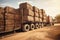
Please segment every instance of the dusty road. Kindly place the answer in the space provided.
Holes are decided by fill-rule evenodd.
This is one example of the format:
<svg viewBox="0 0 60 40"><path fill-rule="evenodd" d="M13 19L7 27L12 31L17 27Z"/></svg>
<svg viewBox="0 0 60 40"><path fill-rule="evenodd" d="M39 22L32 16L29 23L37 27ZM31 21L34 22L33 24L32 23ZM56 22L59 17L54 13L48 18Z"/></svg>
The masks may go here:
<svg viewBox="0 0 60 40"><path fill-rule="evenodd" d="M13 35L0 39L1 40L60 40L60 26L54 26L56 27L53 26L51 27L46 27L33 30L28 32L24 32L16 33Z"/></svg>

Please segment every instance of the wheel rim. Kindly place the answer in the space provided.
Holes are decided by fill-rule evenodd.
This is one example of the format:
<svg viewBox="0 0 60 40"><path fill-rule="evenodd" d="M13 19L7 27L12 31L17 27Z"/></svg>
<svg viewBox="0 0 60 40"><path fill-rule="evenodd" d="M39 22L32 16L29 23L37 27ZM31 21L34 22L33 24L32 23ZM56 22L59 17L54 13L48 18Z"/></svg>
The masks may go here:
<svg viewBox="0 0 60 40"><path fill-rule="evenodd" d="M28 29L28 26L26 26L26 29Z"/></svg>
<svg viewBox="0 0 60 40"><path fill-rule="evenodd" d="M30 28L28 24L25 24L22 30L26 32L29 31Z"/></svg>
<svg viewBox="0 0 60 40"><path fill-rule="evenodd" d="M26 26L25 29L27 31L29 31L29 25L27 24L28 25L24 25Z"/></svg>
<svg viewBox="0 0 60 40"><path fill-rule="evenodd" d="M32 31L35 27L34 24L31 24L31 29Z"/></svg>
<svg viewBox="0 0 60 40"><path fill-rule="evenodd" d="M35 28L39 28L39 25L37 23Z"/></svg>

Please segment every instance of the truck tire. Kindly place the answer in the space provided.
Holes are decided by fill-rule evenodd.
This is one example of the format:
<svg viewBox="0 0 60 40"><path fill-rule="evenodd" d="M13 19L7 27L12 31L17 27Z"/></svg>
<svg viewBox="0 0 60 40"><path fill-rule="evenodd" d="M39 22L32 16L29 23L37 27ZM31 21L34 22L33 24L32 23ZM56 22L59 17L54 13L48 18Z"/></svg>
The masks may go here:
<svg viewBox="0 0 60 40"><path fill-rule="evenodd" d="M39 23L39 28L41 28L41 25Z"/></svg>
<svg viewBox="0 0 60 40"><path fill-rule="evenodd" d="M31 24L30 27L31 30L34 30L35 26L34 24Z"/></svg>
<svg viewBox="0 0 60 40"><path fill-rule="evenodd" d="M28 24L25 24L22 29L22 31L26 32L29 31L30 27Z"/></svg>
<svg viewBox="0 0 60 40"><path fill-rule="evenodd" d="M42 28L42 24L39 24L39 28Z"/></svg>
<svg viewBox="0 0 60 40"><path fill-rule="evenodd" d="M38 23L36 23L35 26L36 29L40 28L39 27Z"/></svg>

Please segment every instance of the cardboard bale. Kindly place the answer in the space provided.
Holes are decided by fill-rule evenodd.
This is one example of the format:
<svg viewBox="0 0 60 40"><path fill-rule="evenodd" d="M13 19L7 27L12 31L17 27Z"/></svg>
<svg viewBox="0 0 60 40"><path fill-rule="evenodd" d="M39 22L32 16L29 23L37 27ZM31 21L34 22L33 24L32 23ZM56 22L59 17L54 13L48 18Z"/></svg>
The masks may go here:
<svg viewBox="0 0 60 40"><path fill-rule="evenodd" d="M16 14L14 18L16 19L14 20L20 20L21 19L20 15Z"/></svg>
<svg viewBox="0 0 60 40"><path fill-rule="evenodd" d="M4 31L4 26L0 26L0 32Z"/></svg>
<svg viewBox="0 0 60 40"><path fill-rule="evenodd" d="M46 21L46 17L42 17L45 19Z"/></svg>
<svg viewBox="0 0 60 40"><path fill-rule="evenodd" d="M13 19L14 21L14 14L10 13L5 13L5 19Z"/></svg>
<svg viewBox="0 0 60 40"><path fill-rule="evenodd" d="M43 17L44 17L45 14L45 10L43 9L39 9L42 11L40 11Z"/></svg>
<svg viewBox="0 0 60 40"><path fill-rule="evenodd" d="M4 9L6 13L15 13L15 8L7 6L4 8Z"/></svg>
<svg viewBox="0 0 60 40"><path fill-rule="evenodd" d="M4 8L0 7L0 13L4 13Z"/></svg>
<svg viewBox="0 0 60 40"><path fill-rule="evenodd" d="M47 17L47 14L45 12L44 17Z"/></svg>
<svg viewBox="0 0 60 40"><path fill-rule="evenodd" d="M14 29L14 25L13 24L9 25L11 24L5 26L5 31L7 32L15 30Z"/></svg>
<svg viewBox="0 0 60 40"><path fill-rule="evenodd" d="M0 26L3 25L4 25L4 20L0 20Z"/></svg>
<svg viewBox="0 0 60 40"><path fill-rule="evenodd" d="M4 21L4 14L1 14L0 12L0 20L3 19Z"/></svg>
<svg viewBox="0 0 60 40"><path fill-rule="evenodd" d="M7 32L15 30L14 29L14 20L12 20L8 19L10 20L5 20L5 31Z"/></svg>
<svg viewBox="0 0 60 40"><path fill-rule="evenodd" d="M36 22L39 22L39 17L34 17L34 21Z"/></svg>
<svg viewBox="0 0 60 40"><path fill-rule="evenodd" d="M26 15L30 16L34 16L33 10L32 12L30 9L23 9L23 14Z"/></svg>
<svg viewBox="0 0 60 40"><path fill-rule="evenodd" d="M43 20L43 22L47 22L47 20Z"/></svg>
<svg viewBox="0 0 60 40"><path fill-rule="evenodd" d="M4 19L4 10L1 6L0 8L0 20L3 19Z"/></svg>
<svg viewBox="0 0 60 40"><path fill-rule="evenodd" d="M44 16L40 13L39 16L41 18Z"/></svg>
<svg viewBox="0 0 60 40"><path fill-rule="evenodd" d="M16 13L14 13L14 19L16 20L20 20L22 16L23 12L23 9L18 9L20 8L16 9Z"/></svg>
<svg viewBox="0 0 60 40"><path fill-rule="evenodd" d="M34 12L38 12L38 8L34 6L33 5L33 10Z"/></svg>
<svg viewBox="0 0 60 40"><path fill-rule="evenodd" d="M26 3L21 3L19 6L20 8L29 9L33 10L32 4L31 6L29 3L25 2Z"/></svg>
<svg viewBox="0 0 60 40"><path fill-rule="evenodd" d="M40 15L40 18L42 18L42 15Z"/></svg>
<svg viewBox="0 0 60 40"><path fill-rule="evenodd" d="M39 8L38 13L41 13L41 10Z"/></svg>
<svg viewBox="0 0 60 40"><path fill-rule="evenodd" d="M26 21L30 21L34 22L34 17L30 16L23 16L23 20Z"/></svg>
<svg viewBox="0 0 60 40"><path fill-rule="evenodd" d="M23 10L19 8L17 9L15 9L15 13L13 14L17 15L15 14L20 15L21 14L21 10L22 12Z"/></svg>
<svg viewBox="0 0 60 40"><path fill-rule="evenodd" d="M42 18L39 18L39 22L42 22Z"/></svg>
<svg viewBox="0 0 60 40"><path fill-rule="evenodd" d="M40 9L38 12L40 18L42 18L42 13Z"/></svg>
<svg viewBox="0 0 60 40"><path fill-rule="evenodd" d="M19 9L19 14L20 16L25 15L23 13L23 9L19 8L18 11Z"/></svg>
<svg viewBox="0 0 60 40"><path fill-rule="evenodd" d="M47 22L47 17L42 17L44 18L43 21L43 22Z"/></svg>
<svg viewBox="0 0 60 40"><path fill-rule="evenodd" d="M41 14L42 13L45 13L45 10L44 9L40 9Z"/></svg>
<svg viewBox="0 0 60 40"><path fill-rule="evenodd" d="M0 20L0 32L4 31L4 20Z"/></svg>
<svg viewBox="0 0 60 40"><path fill-rule="evenodd" d="M36 12L34 12L34 16L37 17L39 17L39 14Z"/></svg>
<svg viewBox="0 0 60 40"><path fill-rule="evenodd" d="M47 16L47 22L53 22L53 18L51 16Z"/></svg>
<svg viewBox="0 0 60 40"><path fill-rule="evenodd" d="M14 20L4 20L6 21L6 25L7 25L10 24L8 25L14 24Z"/></svg>
<svg viewBox="0 0 60 40"><path fill-rule="evenodd" d="M0 9L0 32L4 31L4 10L1 6Z"/></svg>

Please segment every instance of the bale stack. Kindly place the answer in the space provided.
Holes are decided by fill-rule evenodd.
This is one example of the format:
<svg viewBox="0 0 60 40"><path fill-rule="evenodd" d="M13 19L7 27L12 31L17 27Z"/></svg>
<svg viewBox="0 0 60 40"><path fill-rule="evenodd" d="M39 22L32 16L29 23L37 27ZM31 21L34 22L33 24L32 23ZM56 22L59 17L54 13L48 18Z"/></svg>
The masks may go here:
<svg viewBox="0 0 60 40"><path fill-rule="evenodd" d="M47 16L47 23L51 25L54 25L54 22L52 17L51 16Z"/></svg>
<svg viewBox="0 0 60 40"><path fill-rule="evenodd" d="M5 31L12 31L14 28L14 16L15 10L14 12L15 9L11 7L7 7L3 8L5 9Z"/></svg>
<svg viewBox="0 0 60 40"><path fill-rule="evenodd" d="M33 10L32 5L28 4L30 3L24 2L26 3L21 3L19 6L19 8L28 9Z"/></svg>
<svg viewBox="0 0 60 40"><path fill-rule="evenodd" d="M44 20L42 21L46 23L47 21L47 15L45 13L43 18Z"/></svg>
<svg viewBox="0 0 60 40"><path fill-rule="evenodd" d="M34 21L37 22L39 22L39 15L38 11L39 9L37 7L33 6L34 17Z"/></svg>
<svg viewBox="0 0 60 40"><path fill-rule="evenodd" d="M23 21L26 22L24 21L29 21L34 22L34 17L33 8L30 4L26 3L21 3L19 7L21 8L19 8L20 10L22 16L23 14Z"/></svg>
<svg viewBox="0 0 60 40"><path fill-rule="evenodd" d="M46 23L47 22L47 18L46 20L47 16L45 12L44 12L43 16L44 15L43 19L45 20L42 21Z"/></svg>
<svg viewBox="0 0 60 40"><path fill-rule="evenodd" d="M47 22L52 23L53 22L53 18L51 16L47 16Z"/></svg>
<svg viewBox="0 0 60 40"><path fill-rule="evenodd" d="M47 15L45 14L45 10L44 9L40 9L42 14L42 20L45 24L46 20Z"/></svg>
<svg viewBox="0 0 60 40"><path fill-rule="evenodd" d="M14 24L15 28L14 30L16 30L20 28L21 28L21 21L20 23L21 18L20 15L21 17L19 10L20 9L15 9L14 18L15 26Z"/></svg>
<svg viewBox="0 0 60 40"><path fill-rule="evenodd" d="M39 16L39 22L42 22L42 15L43 17L41 9L38 10Z"/></svg>
<svg viewBox="0 0 60 40"><path fill-rule="evenodd" d="M0 9L0 32L4 31L4 10L1 6Z"/></svg>

